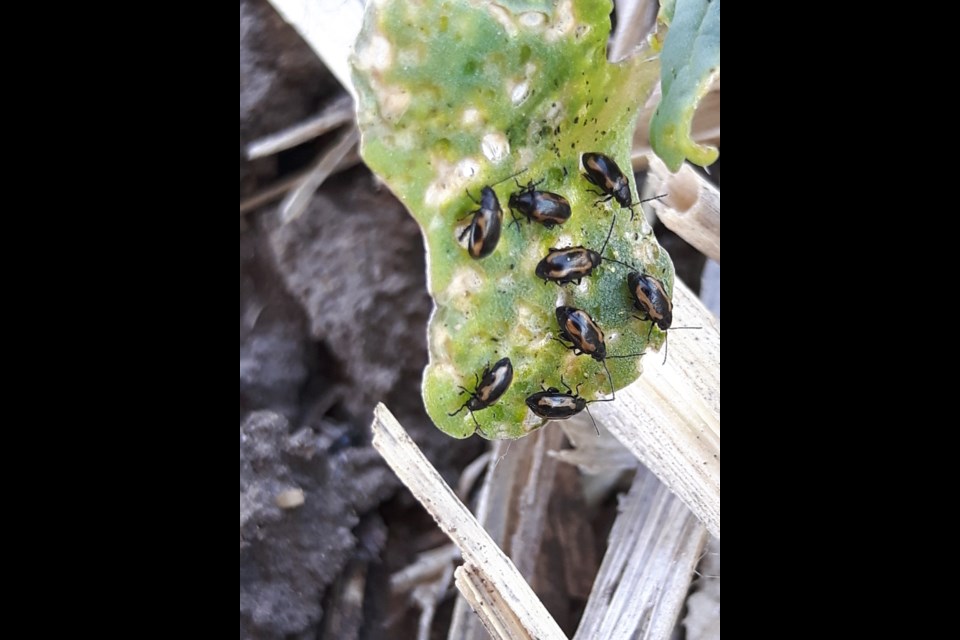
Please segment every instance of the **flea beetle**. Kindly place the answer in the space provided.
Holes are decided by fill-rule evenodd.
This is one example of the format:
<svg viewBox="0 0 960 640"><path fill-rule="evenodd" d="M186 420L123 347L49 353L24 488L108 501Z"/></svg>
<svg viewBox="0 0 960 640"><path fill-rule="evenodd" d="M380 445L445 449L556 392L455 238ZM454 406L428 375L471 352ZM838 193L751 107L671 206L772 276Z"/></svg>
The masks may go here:
<svg viewBox="0 0 960 640"><path fill-rule="evenodd" d="M612 378L604 360L607 358L603 332L586 311L567 306L561 306L556 308L555 312L559 327L560 338L554 338L566 348L574 351L575 355L587 354L603 365L608 377L612 394L615 394ZM564 341L571 342L572 346L565 345Z"/></svg>
<svg viewBox="0 0 960 640"><path fill-rule="evenodd" d="M651 321L651 333L654 325L665 331L670 328L672 321L672 302L666 292L661 281L649 275L631 271L627 277L629 291L634 301L635 308L640 311L643 316L638 319Z"/></svg>
<svg viewBox="0 0 960 640"><path fill-rule="evenodd" d="M520 219L513 213L515 209L527 217L528 223L535 221L543 224L546 228L551 229L556 225L565 223L571 217L571 209L569 203L564 197L554 193L536 190L536 186L544 181L530 182L524 187L517 181L517 185L521 190L512 194L509 199L509 206L514 222L519 230Z"/></svg>
<svg viewBox="0 0 960 640"><path fill-rule="evenodd" d="M535 270L536 276L546 281L553 281L560 285L572 282L579 284L582 278L590 275L603 261L602 255L612 233L616 220L615 215L600 253L581 246L562 249L551 248L547 256L540 261ZM629 267L624 263L611 258L605 259Z"/></svg>
<svg viewBox="0 0 960 640"><path fill-rule="evenodd" d="M503 214L498 198L490 186L484 186L481 191L481 200L477 203L480 208L467 214L473 215L473 219L459 236L461 243L468 235L467 249L470 256L475 259L479 259L489 256L498 244L501 233Z"/></svg>
<svg viewBox="0 0 960 640"><path fill-rule="evenodd" d="M467 251L472 258L479 259L489 256L495 249L500 239L503 215L502 209L496 194L492 188L493 184L481 188L481 198L478 202L467 190L467 194L480 208L467 213L462 219L472 215L473 218L457 239L461 242L468 236L467 244ZM512 178L527 170L525 169L495 183L499 184L505 180Z"/></svg>
<svg viewBox="0 0 960 640"><path fill-rule="evenodd" d="M641 316L633 316L639 320L652 322L646 338L649 339L655 325L667 334L672 324L672 301L667 294L661 281L649 275L636 272L630 272L627 277L628 289L634 301L635 308L641 312ZM674 327L674 329L698 329L702 327ZM666 362L667 348L665 341L664 352L664 362Z"/></svg>
<svg viewBox="0 0 960 640"><path fill-rule="evenodd" d="M575 355L587 354L596 360L602 362L606 356L606 352L603 332L586 311L569 306L561 306L554 309L560 330L560 339L565 340L573 345L566 348L575 351Z"/></svg>
<svg viewBox="0 0 960 640"><path fill-rule="evenodd" d="M631 209L631 221L634 217L633 205L665 197L666 194L643 200L631 204L631 198L629 181L612 158L600 153L590 152L585 152L580 156L585 179L601 189L602 193L591 190L595 194L606 197L599 200L597 204L614 199L623 207Z"/></svg>
<svg viewBox="0 0 960 640"><path fill-rule="evenodd" d="M461 391L460 395L469 394L469 398L457 411L447 414L452 417L458 414L465 408L469 411L477 427L481 426L472 413L488 407L497 401L509 387L513 378L513 367L509 358L503 358L495 363L492 367L488 364L480 376L475 374L476 380L475 390L471 391L461 386Z"/></svg>
<svg viewBox="0 0 960 640"><path fill-rule="evenodd" d="M561 382L568 392L564 394L554 387L529 395L526 400L527 406L533 413L542 418L557 420L567 419L585 410L590 402L602 402L613 401L609 399L587 401L579 395L579 388L583 383L578 384L575 392L561 377ZM599 435L599 430L591 413L590 416Z"/></svg>

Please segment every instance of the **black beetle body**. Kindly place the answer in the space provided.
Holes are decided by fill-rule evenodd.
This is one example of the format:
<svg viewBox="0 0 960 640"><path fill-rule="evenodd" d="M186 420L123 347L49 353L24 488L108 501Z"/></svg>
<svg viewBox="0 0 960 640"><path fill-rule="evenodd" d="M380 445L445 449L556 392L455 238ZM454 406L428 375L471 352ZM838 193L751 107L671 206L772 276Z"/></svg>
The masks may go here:
<svg viewBox="0 0 960 640"><path fill-rule="evenodd" d="M603 260L602 255L608 243L616 221L615 215L600 253L581 246L562 249L551 248L546 256L538 264L535 270L536 276L546 281L553 281L560 285L572 282L580 283L582 278L591 275L593 270L599 266ZM619 261L608 258L608 260L629 266Z"/></svg>
<svg viewBox="0 0 960 640"><path fill-rule="evenodd" d="M489 256L495 249L500 239L503 214L498 198L490 186L484 186L481 191L481 198L478 209L467 214L474 216L471 222L458 237L461 242L468 236L467 249L470 256L475 259L479 259Z"/></svg>
<svg viewBox="0 0 960 640"><path fill-rule="evenodd" d="M540 261L535 270L536 276L544 280L544 282L551 281L555 282L559 285L575 282L579 284L582 278L591 275L592 271L601 264L602 259L600 254L583 246L562 249L551 248L547 256Z"/></svg>
<svg viewBox="0 0 960 640"><path fill-rule="evenodd" d="M567 419L583 411L587 405L587 401L578 395L570 393L562 393L557 389L552 387L543 391L534 393L527 397L526 404L533 413L540 417L548 419Z"/></svg>
<svg viewBox="0 0 960 640"><path fill-rule="evenodd" d="M486 408L496 402L506 391L512 382L513 376L513 367L509 358L503 358L495 363L492 367L488 364L481 376L477 376L476 386L474 392L460 386L461 394L466 393L471 396L458 410L447 415L452 416L458 415L465 407L470 412L475 424L479 426L472 412Z"/></svg>
<svg viewBox="0 0 960 640"><path fill-rule="evenodd" d="M603 332L586 311L567 306L556 307L555 313L560 329L560 337L573 345L570 349L574 350L576 355L586 354L601 362L606 358L606 352Z"/></svg>
<svg viewBox="0 0 960 640"><path fill-rule="evenodd" d="M655 325L666 334L672 325L672 302L661 281L649 275L636 272L630 272L627 277L628 289L634 301L635 308L641 312L642 316L632 316L642 321L651 321L647 336L648 341ZM664 345L664 364L667 358L667 334ZM700 329L701 327L694 327L673 327L674 330L681 329Z"/></svg>
<svg viewBox="0 0 960 640"><path fill-rule="evenodd" d="M651 331L654 324L664 331L668 330L672 323L672 303L663 286L662 282L651 276L635 272L630 272L627 277L628 288L633 299L635 308L640 311L642 315L641 320L648 320L652 322Z"/></svg>
<svg viewBox="0 0 960 640"><path fill-rule="evenodd" d="M612 158L600 153L586 152L581 155L581 161L584 172L584 176L588 181L601 189L602 193L594 191L597 195L606 196L597 201L596 205L614 199L624 208L630 208L632 221L634 217L633 206L652 200L663 198L666 194L657 196L631 203L631 198L629 181Z"/></svg>
<svg viewBox="0 0 960 640"><path fill-rule="evenodd" d="M576 355L587 354L603 365L607 373L611 388L611 393L615 393L611 374L604 361L608 358L631 358L643 355L641 353L618 355L607 355L603 332L587 312L568 306L559 306L555 311L560 330L560 338L554 338L569 350L573 350ZM573 344L566 345L564 340Z"/></svg>
<svg viewBox="0 0 960 640"><path fill-rule="evenodd" d="M614 160L603 154L592 152L584 152L581 157L581 161L584 171L584 176L588 181L601 189L606 198L600 201L604 202L614 199L624 208L630 208L631 202L629 182Z"/></svg>
<svg viewBox="0 0 960 640"><path fill-rule="evenodd" d="M571 217L571 209L569 203L564 197L554 193L536 190L537 183L530 182L524 188L517 181L517 185L521 190L512 194L509 199L509 206L511 213L515 210L526 216L528 223L535 221L543 224L546 228L551 229L556 225L565 223ZM519 230L519 219L514 215L514 220Z"/></svg>
<svg viewBox="0 0 960 640"><path fill-rule="evenodd" d="M586 406L592 402L605 402L610 401L614 399L587 401L579 395L580 384L577 385L577 391L572 390L561 376L561 382L568 391L564 394L554 387L529 395L526 400L527 407L538 417L554 420L560 420L572 417L585 409L590 413ZM591 414L590 416L599 436L599 430Z"/></svg>

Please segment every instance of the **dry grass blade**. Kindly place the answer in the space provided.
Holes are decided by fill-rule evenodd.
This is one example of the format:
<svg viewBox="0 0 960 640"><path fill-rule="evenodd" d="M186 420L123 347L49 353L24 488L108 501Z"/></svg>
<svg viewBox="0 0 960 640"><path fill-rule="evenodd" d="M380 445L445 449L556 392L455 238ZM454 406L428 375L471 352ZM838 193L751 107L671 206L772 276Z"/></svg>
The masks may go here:
<svg viewBox="0 0 960 640"><path fill-rule="evenodd" d="M720 640L720 542L712 537L698 567L698 577L687 600L687 612L683 622L688 640Z"/></svg>
<svg viewBox="0 0 960 640"><path fill-rule="evenodd" d="M648 471L639 469L630 492L621 503L621 512L611 531L609 545L580 625L574 639L666 639L670 638L688 591L693 572L707 537L705 529L682 503L674 496Z"/></svg>
<svg viewBox="0 0 960 640"><path fill-rule="evenodd" d="M555 464L544 464L545 458L561 447L562 437L558 430L546 427L519 441L498 441L494 443L490 455L492 459L478 497L477 519L495 542L509 555L525 579L530 580L534 572L533 562L542 541L547 508L554 484ZM466 601L461 600L456 603L452 622L448 634L449 640L486 640L486 632L469 610Z"/></svg>
<svg viewBox="0 0 960 640"><path fill-rule="evenodd" d="M670 331L669 356L665 366L657 353L643 358L645 372L636 383L618 392L616 402L595 404L592 409L597 418L610 432L683 501L715 537L720 538L720 339L719 326L712 315L682 282L676 280L674 291L674 326L701 326L701 330Z"/></svg>
<svg viewBox="0 0 960 640"><path fill-rule="evenodd" d="M535 636L531 635L517 619L495 589L490 589L490 581L479 567L469 563L456 569L455 574L455 583L468 604L475 613L491 638L495 640L534 640Z"/></svg>
<svg viewBox="0 0 960 640"><path fill-rule="evenodd" d="M252 195L240 201L240 214L241 218L246 214L279 199L292 189L301 184L306 177L311 173L311 168L281 179ZM334 174L356 165L361 161L358 150L354 147L344 156L334 169Z"/></svg>
<svg viewBox="0 0 960 640"><path fill-rule="evenodd" d="M318 161L298 186L286 196L280 206L281 219L284 224L288 223L300 216L317 190L356 143L359 139L359 131L355 126L351 126L342 133L336 143L327 152L323 153Z"/></svg>
<svg viewBox="0 0 960 640"><path fill-rule="evenodd" d="M665 225L710 258L720 262L720 191L686 162L677 173L671 173L659 158L651 154L649 159L648 188L651 192L666 193L668 197L651 202L651 206Z"/></svg>
<svg viewBox="0 0 960 640"><path fill-rule="evenodd" d="M411 590L419 584L442 573L450 565L462 557L459 550L453 543L442 547L424 552L418 555L417 559L414 563L391 575L390 580L391 593L401 593Z"/></svg>
<svg viewBox="0 0 960 640"><path fill-rule="evenodd" d="M517 521L509 544L509 553L521 574L529 581L533 579L536 561L539 555L547 519L547 511L554 485L558 460L550 454L562 447L564 436L562 430L554 429L540 429L526 478L519 479L524 484L517 498Z"/></svg>
<svg viewBox="0 0 960 640"><path fill-rule="evenodd" d="M452 564L446 564L442 574L429 584L420 584L413 592L412 599L421 610L418 625L417 640L429 640L431 633L431 628L438 603L445 597L454 571Z"/></svg>
<svg viewBox="0 0 960 640"><path fill-rule="evenodd" d="M466 563L484 567L484 577L487 593L496 592L497 597L492 601L498 616L503 619L516 619L530 637L546 640L566 638L561 630L509 559L450 488L385 406L379 403L374 412L373 431L373 444L396 474L433 517L444 532L460 548Z"/></svg>
<svg viewBox="0 0 960 640"><path fill-rule="evenodd" d="M320 113L300 123L252 142L246 147L246 153L248 160L269 156L284 150L292 148L316 138L353 120L355 116L353 101L349 96L343 96L330 104Z"/></svg>

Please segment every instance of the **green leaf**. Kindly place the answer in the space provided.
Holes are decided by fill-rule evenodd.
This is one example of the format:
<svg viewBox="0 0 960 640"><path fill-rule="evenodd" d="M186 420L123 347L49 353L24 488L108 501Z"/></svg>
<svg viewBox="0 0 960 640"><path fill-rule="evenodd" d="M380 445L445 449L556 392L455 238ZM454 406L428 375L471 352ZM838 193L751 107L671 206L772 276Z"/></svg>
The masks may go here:
<svg viewBox="0 0 960 640"><path fill-rule="evenodd" d="M714 78L720 72L720 0L677 0L663 5L659 19L663 23L669 23L669 30L663 43L661 80L662 99L650 123L650 139L652 148L672 171L678 171L685 158L703 167L716 161L719 152L715 147L700 145L691 138L691 123L699 101L707 92Z"/></svg>
<svg viewBox="0 0 960 640"><path fill-rule="evenodd" d="M460 439L474 434L475 424L467 411L448 417L466 400L457 387L473 388L485 365L509 356L514 368L513 384L495 404L474 413L485 438L519 438L545 423L525 406L525 398L545 385L561 388L561 377L590 401L610 392L604 366L586 356L575 356L551 338L559 333L554 308L565 303L585 310L604 328L608 354L633 354L645 351L650 323L634 319L624 267L607 261L579 285L559 286L536 279L534 268L550 248L582 245L599 251L615 214L617 227L604 255L632 264L662 280L672 293L673 267L668 255L657 244L641 214L634 220L612 202L597 207L593 188L580 173L581 152L604 152L629 172L631 139L638 108L647 99L659 73L658 59L648 51L616 65L606 62L610 0L505 1L494 3L465 0L382 0L369 3L353 60L363 158L405 204L422 228L428 256L428 286L436 304L428 330L430 360L423 377L423 396L428 413L441 430ZM525 222L512 229L506 203L518 186L507 177L521 171L523 182L544 180L537 188L565 196L573 209L570 221L551 230ZM457 239L477 205L471 200L485 185L492 185L505 214L502 236L492 256L473 260ZM617 389L639 376L639 357L607 360ZM654 347L661 345L663 336L656 328L650 337ZM638 198L631 178L632 198Z"/></svg>

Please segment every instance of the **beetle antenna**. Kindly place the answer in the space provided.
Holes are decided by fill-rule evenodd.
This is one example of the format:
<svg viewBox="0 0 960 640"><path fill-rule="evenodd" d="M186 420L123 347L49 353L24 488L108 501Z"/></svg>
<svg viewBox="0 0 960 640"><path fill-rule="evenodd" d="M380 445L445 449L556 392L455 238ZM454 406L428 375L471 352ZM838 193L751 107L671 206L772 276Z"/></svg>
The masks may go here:
<svg viewBox="0 0 960 640"><path fill-rule="evenodd" d="M616 263L634 270L636 269L636 267L632 265L623 262L612 258L603 257L603 260Z"/></svg>
<svg viewBox="0 0 960 640"><path fill-rule="evenodd" d="M616 216L614 214L610 229L603 245L600 252L599 252L603 259L609 261L619 264L628 268L636 270L635 266L631 265L615 259L603 257L604 252L612 233L616 220Z"/></svg>
<svg viewBox="0 0 960 640"><path fill-rule="evenodd" d="M645 352L641 352L639 353L619 355L607 355L606 357L607 359L614 358L628 358L642 356Z"/></svg>
<svg viewBox="0 0 960 640"><path fill-rule="evenodd" d="M608 376L608 379L610 383L612 396L611 400L615 399L615 391L614 386L612 381L612 377L606 364L605 361L601 361Z"/></svg>
<svg viewBox="0 0 960 640"><path fill-rule="evenodd" d="M585 405L585 409L586 409L589 416L590 416L596 430L597 435L599 438L600 434L599 429L597 424L589 409L589 407Z"/></svg>
<svg viewBox="0 0 960 640"><path fill-rule="evenodd" d="M644 199L634 203L631 203L628 207L631 212L631 222L634 218L635 212L633 207L649 201L656 200L666 197L667 193L650 198ZM641 214L643 211L641 206L641 208Z"/></svg>
<svg viewBox="0 0 960 640"><path fill-rule="evenodd" d="M703 329L701 327L684 326L686 327L673 327L665 333L664 344L664 355L663 364L665 364L667 360L669 331L681 329Z"/></svg>
<svg viewBox="0 0 960 640"><path fill-rule="evenodd" d="M602 256L608 243L615 225L616 219L615 213L612 217L612 222L607 236L601 249L600 254Z"/></svg>
<svg viewBox="0 0 960 640"><path fill-rule="evenodd" d="M663 194L638 201L630 204L628 208L647 202L661 199L667 196L669 194Z"/></svg>
<svg viewBox="0 0 960 640"><path fill-rule="evenodd" d="M491 187L497 185L510 179L520 175L527 171L527 167L505 178L490 185Z"/></svg>

